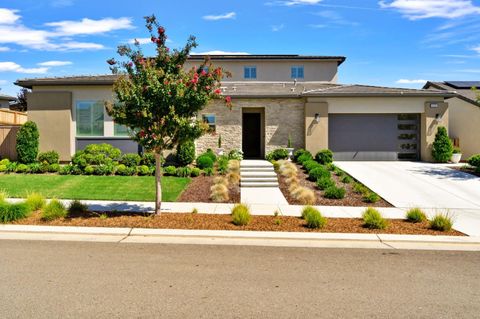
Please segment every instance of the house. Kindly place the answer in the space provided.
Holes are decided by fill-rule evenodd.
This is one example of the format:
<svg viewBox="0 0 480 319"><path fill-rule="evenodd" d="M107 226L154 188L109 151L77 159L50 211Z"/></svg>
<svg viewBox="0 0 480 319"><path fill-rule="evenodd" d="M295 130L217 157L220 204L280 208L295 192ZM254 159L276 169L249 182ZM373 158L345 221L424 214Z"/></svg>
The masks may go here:
<svg viewBox="0 0 480 319"><path fill-rule="evenodd" d="M463 154L463 158L466 159L473 155L480 153L480 103L478 99L477 94L472 88L480 88L480 81L446 81L444 82L427 82L423 89L429 89L450 91L454 91L456 95L448 100L449 106L449 134L451 138L455 139Z"/></svg>
<svg viewBox="0 0 480 319"><path fill-rule="evenodd" d="M313 153L329 147L337 160L431 160L431 147L438 125L448 126L448 105L444 99L454 96L451 92L440 90L419 90L360 85L343 85L338 83L338 68L346 59L341 56L258 55L216 55L210 57L213 63L230 71L233 76L224 80L222 87L223 94L232 97L233 109L228 109L221 100L212 101L198 116L210 125L211 132L196 141L197 153L217 146L218 136L222 135L223 149L242 149L247 158L261 158L274 149L285 147L290 136L294 148L305 148ZM37 123L40 131L40 151L55 149L59 152L62 160L69 160L71 155L91 143L110 143L126 152L137 152L138 146L129 139L127 129L114 123L104 110L103 101L113 99L112 85L117 78L112 75L20 79L15 84L32 90L28 97L29 105L29 119ZM200 64L205 56L192 55L187 62L186 68Z"/></svg>
<svg viewBox="0 0 480 319"><path fill-rule="evenodd" d="M17 99L17 98L12 96L0 94L0 109L6 109L8 110L10 106L10 102L18 100Z"/></svg>

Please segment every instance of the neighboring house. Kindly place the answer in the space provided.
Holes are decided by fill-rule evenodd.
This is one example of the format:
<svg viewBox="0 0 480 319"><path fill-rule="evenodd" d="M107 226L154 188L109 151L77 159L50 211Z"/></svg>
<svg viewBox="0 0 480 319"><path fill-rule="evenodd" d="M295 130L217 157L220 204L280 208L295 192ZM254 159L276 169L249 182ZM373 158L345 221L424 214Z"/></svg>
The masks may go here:
<svg viewBox="0 0 480 319"><path fill-rule="evenodd" d="M478 100L477 94L472 88L476 87L480 88L480 81L448 81L444 82L427 82L423 89L428 89L452 91L457 94L448 100L449 106L449 134L451 138L458 139L459 146L463 154L463 158L466 159L471 156L480 153L480 104Z"/></svg>
<svg viewBox="0 0 480 319"><path fill-rule="evenodd" d="M233 107L230 111L221 100L212 101L198 116L210 124L211 132L196 141L197 153L217 146L218 136L222 135L223 149L243 149L246 158L261 158L274 149L286 147L289 135L295 148L305 148L313 153L329 147L337 160L388 160L411 159L431 160L431 147L438 125L448 126L448 104L443 101L454 94L444 91L391 88L361 85L345 85L337 84L339 66L345 61L344 57L330 56L265 55L219 55L210 57L213 63L232 72L232 77L224 80L222 84L223 94L232 97ZM33 90L28 96L29 106L29 119L36 122L40 131L40 151L55 149L59 151L62 160L68 160L74 152L91 143L109 142L127 152L137 152L137 145L129 139L125 128L115 124L105 111L103 101L114 99L111 87L117 76L111 75L28 79L18 80L15 84ZM186 68L201 64L205 56L190 56Z"/></svg>
<svg viewBox="0 0 480 319"><path fill-rule="evenodd" d="M15 101L16 101L17 98L16 97L0 94L0 109L9 109L10 103L10 102Z"/></svg>

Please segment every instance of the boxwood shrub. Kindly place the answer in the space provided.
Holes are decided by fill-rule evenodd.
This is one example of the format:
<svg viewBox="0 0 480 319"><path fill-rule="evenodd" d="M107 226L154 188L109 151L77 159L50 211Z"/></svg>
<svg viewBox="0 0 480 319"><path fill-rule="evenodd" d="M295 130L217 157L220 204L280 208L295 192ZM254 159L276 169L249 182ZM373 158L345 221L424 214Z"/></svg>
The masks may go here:
<svg viewBox="0 0 480 319"><path fill-rule="evenodd" d="M177 149L177 155L176 153L178 163L179 165L184 166L191 164L195 159L195 145L193 141L187 141L180 144L178 144Z"/></svg>
<svg viewBox="0 0 480 319"><path fill-rule="evenodd" d="M326 188L324 192L324 197L331 199L343 199L345 196L346 191L345 188L341 187L331 186L327 188Z"/></svg>
<svg viewBox="0 0 480 319"><path fill-rule="evenodd" d="M167 175L172 176L176 175L176 167L174 166L168 166L164 168L164 174Z"/></svg>
<svg viewBox="0 0 480 319"><path fill-rule="evenodd" d="M320 166L316 161L312 160L310 160L303 162L303 165L302 165L308 172Z"/></svg>
<svg viewBox="0 0 480 319"><path fill-rule="evenodd" d="M140 165L142 166L137 166L136 169L137 174L141 176L147 176L151 174L151 171L149 167L145 165Z"/></svg>
<svg viewBox="0 0 480 319"><path fill-rule="evenodd" d="M453 152L453 145L448 135L446 128L442 126L439 126L432 147L432 155L436 162L442 163L446 163L451 159Z"/></svg>
<svg viewBox="0 0 480 319"><path fill-rule="evenodd" d="M295 161L298 161L299 157L306 153L311 153L309 152L304 149L299 149L294 152L293 157Z"/></svg>
<svg viewBox="0 0 480 319"><path fill-rule="evenodd" d="M318 179L316 184L317 186L320 190L324 190L332 186L335 186L335 182L332 180L330 176L324 176Z"/></svg>
<svg viewBox="0 0 480 319"><path fill-rule="evenodd" d="M298 163L303 165L304 162L308 161L313 160L313 157L311 153L307 151L301 155L297 158L297 161Z"/></svg>
<svg viewBox="0 0 480 319"><path fill-rule="evenodd" d="M478 154L473 156L468 159L468 164L470 164L472 166L476 167L480 167L480 154Z"/></svg>
<svg viewBox="0 0 480 319"><path fill-rule="evenodd" d="M176 176L181 177L189 177L191 173L191 169L188 167L180 167L176 169Z"/></svg>
<svg viewBox="0 0 480 319"><path fill-rule="evenodd" d="M133 153L126 153L128 154L123 154L121 157L120 163L128 167L135 167L139 165L140 165L141 159L140 155Z"/></svg>
<svg viewBox="0 0 480 319"><path fill-rule="evenodd" d="M200 155L196 160L197 167L201 169L212 168L213 168L214 164L214 160L213 162L212 157L207 154L202 154L204 155Z"/></svg>
<svg viewBox="0 0 480 319"><path fill-rule="evenodd" d="M18 173L27 173L29 169L29 167L25 164L19 164L18 166L17 164L16 171Z"/></svg>
<svg viewBox="0 0 480 319"><path fill-rule="evenodd" d="M59 162L59 153L53 150L51 151L43 152L38 155L38 160L40 163L53 164L58 164Z"/></svg>
<svg viewBox="0 0 480 319"><path fill-rule="evenodd" d="M321 164L323 165L328 164L333 162L333 153L332 151L328 149L326 149L319 151L315 156L315 160Z"/></svg>
<svg viewBox="0 0 480 319"><path fill-rule="evenodd" d="M286 149L283 148L277 149L267 154L265 158L269 161L276 161L289 158L288 157L288 152Z"/></svg>
<svg viewBox="0 0 480 319"><path fill-rule="evenodd" d="M309 178L310 180L315 182L319 179L325 177L330 177L330 173L328 170L321 166L318 166L309 171Z"/></svg>

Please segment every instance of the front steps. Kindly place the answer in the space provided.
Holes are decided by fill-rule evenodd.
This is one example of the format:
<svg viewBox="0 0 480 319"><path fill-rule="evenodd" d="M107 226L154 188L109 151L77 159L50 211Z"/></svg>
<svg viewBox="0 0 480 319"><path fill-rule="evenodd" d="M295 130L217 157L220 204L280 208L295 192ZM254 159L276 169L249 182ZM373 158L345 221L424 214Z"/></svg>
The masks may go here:
<svg viewBox="0 0 480 319"><path fill-rule="evenodd" d="M240 184L241 187L250 188L256 188L254 187L264 188L279 187L277 175L274 170L273 166L270 162L263 160L242 160L240 167L240 173L241 177Z"/></svg>

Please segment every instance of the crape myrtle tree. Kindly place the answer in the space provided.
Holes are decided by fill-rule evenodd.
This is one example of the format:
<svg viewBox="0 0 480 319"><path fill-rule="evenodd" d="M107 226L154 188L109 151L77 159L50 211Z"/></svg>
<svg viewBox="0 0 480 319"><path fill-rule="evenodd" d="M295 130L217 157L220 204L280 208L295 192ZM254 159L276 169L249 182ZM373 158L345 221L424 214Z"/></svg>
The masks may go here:
<svg viewBox="0 0 480 319"><path fill-rule="evenodd" d="M202 110L210 100L224 98L227 107L231 107L231 97L221 97L220 82L224 76L230 75L220 67L214 67L208 58L199 65L187 70L183 68L192 49L198 46L194 36L190 36L185 46L181 49L170 50L166 45L167 36L163 27L158 24L155 15L145 17L147 28L156 47L156 56L145 57L137 40L133 48L127 45L120 45L117 51L123 61L112 59L107 61L113 74L120 74L119 78L115 82L113 88L116 95L116 102L106 104L107 111L116 123L127 126L130 130L131 137L143 147L145 151L154 153L156 161L156 199L155 212L160 215L161 203L161 186L162 172L161 167L164 151L173 149L180 143L193 140L198 138L208 131L208 126L197 119L198 112Z"/></svg>

